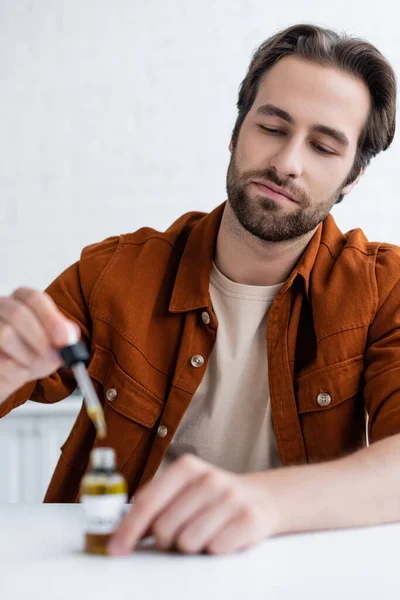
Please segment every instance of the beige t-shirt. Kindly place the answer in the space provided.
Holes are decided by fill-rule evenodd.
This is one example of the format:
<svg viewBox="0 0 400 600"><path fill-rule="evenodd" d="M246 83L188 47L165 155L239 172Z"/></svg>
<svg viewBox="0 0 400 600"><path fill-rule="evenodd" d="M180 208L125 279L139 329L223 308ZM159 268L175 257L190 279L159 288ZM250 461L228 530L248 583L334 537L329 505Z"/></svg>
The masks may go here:
<svg viewBox="0 0 400 600"><path fill-rule="evenodd" d="M158 470L156 476L178 457L185 453L191 453L212 464L236 473L253 472L278 467L280 463L274 431L272 425L269 392L266 338L268 312L275 296L282 284L271 286L252 286L235 283L224 276L213 263L210 278L210 297L218 322L216 341L208 362L205 374L181 422Z"/></svg>

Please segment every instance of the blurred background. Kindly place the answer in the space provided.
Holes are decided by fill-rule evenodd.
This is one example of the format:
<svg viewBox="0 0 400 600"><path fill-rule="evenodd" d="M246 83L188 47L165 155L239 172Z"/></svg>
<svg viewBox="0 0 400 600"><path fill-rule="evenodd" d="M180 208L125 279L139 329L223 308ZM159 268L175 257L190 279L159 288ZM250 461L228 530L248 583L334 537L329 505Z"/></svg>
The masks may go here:
<svg viewBox="0 0 400 600"><path fill-rule="evenodd" d="M373 2L340 0L330 3L290 0L280 3L257 0L167 0L0 0L0 240L1 264L0 295L7 295L22 284L42 290L69 265L79 259L83 247L113 235L130 232L147 225L164 231L182 213L193 210L209 211L225 200L225 177L230 155L227 147L236 116L237 91L256 47L279 29L301 22L310 22L365 38L383 52L400 75L400 50L398 42L399 8L394 1ZM24 406L14 411L0 422L0 478L9 482L0 489L0 501L40 501L81 401L78 396L55 407ZM400 244L399 143L397 136L391 148L374 159L361 181L333 213L343 231L360 226L370 239Z"/></svg>

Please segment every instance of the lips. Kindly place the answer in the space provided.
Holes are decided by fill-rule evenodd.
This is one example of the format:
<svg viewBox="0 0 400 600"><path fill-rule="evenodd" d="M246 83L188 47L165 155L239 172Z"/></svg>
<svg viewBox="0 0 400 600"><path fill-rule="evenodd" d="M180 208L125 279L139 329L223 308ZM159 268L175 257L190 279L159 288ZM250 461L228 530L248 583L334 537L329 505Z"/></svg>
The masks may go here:
<svg viewBox="0 0 400 600"><path fill-rule="evenodd" d="M284 197L291 201L296 202L296 200L285 190L268 181L266 182L267 181L254 180L253 183L257 183L256 184L261 186L267 190L271 190L271 191Z"/></svg>

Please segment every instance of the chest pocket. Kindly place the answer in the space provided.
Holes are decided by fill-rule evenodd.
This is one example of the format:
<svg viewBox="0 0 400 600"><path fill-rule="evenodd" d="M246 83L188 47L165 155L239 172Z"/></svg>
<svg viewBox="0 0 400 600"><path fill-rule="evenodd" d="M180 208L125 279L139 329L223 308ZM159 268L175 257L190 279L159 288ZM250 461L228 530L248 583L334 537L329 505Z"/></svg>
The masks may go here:
<svg viewBox="0 0 400 600"><path fill-rule="evenodd" d="M359 356L349 360L325 367L296 378L296 395L299 414L303 414L318 411L325 411L330 410L355 397L362 390L363 382L363 356Z"/></svg>
<svg viewBox="0 0 400 600"><path fill-rule="evenodd" d="M102 446L109 446L115 449L117 456L118 467L122 468L139 444L146 441L161 414L164 405L163 401L134 380L130 375L120 368L115 357L112 352L105 348L96 346L88 368L88 372L92 380L94 387L103 406L107 430L107 436L103 441L96 437L93 447ZM92 427L88 420L85 409L82 410L68 438L61 449L63 454L64 460L72 466L87 461L88 456L83 456L89 449L84 439L87 435L87 427Z"/></svg>
<svg viewBox="0 0 400 600"><path fill-rule="evenodd" d="M88 368L89 375L101 384L103 389L105 414L111 415L115 412L126 418L146 428L153 428L163 408L163 401L132 378L120 368L112 352L102 347L96 347Z"/></svg>
<svg viewBox="0 0 400 600"><path fill-rule="evenodd" d="M363 398L363 373L364 369L363 356L360 356L311 372L300 377L296 380L296 399L300 421L308 462L318 462L338 458L355 450L365 444L365 414Z"/></svg>

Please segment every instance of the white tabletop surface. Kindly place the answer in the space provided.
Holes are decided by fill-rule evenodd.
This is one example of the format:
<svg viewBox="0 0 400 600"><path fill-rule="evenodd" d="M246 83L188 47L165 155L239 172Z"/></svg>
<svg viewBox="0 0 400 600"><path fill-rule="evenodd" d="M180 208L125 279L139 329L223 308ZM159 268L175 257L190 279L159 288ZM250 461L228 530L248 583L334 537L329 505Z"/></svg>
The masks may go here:
<svg viewBox="0 0 400 600"><path fill-rule="evenodd" d="M301 534L272 538L246 551L227 556L187 555L157 551L148 539L128 557L118 558L85 555L82 551L83 543L83 514L81 505L67 504L27 505L1 504L0 509L0 600L74 600L183 599L187 600L258 599L318 600L377 599L382 600L400 598L400 524L357 529Z"/></svg>

